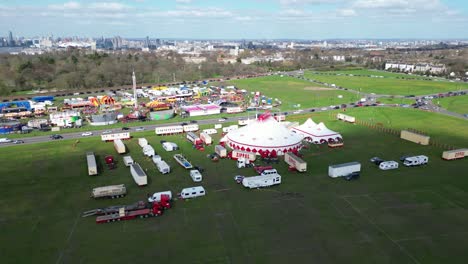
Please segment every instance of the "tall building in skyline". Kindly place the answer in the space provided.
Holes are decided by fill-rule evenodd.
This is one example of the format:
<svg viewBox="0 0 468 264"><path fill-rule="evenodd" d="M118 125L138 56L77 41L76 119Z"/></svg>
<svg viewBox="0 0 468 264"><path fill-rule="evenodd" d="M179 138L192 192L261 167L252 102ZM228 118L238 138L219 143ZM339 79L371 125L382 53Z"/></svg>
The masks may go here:
<svg viewBox="0 0 468 264"><path fill-rule="evenodd" d="M15 43L14 43L12 31L9 31L8 40L8 46L10 46L10 47L14 46Z"/></svg>

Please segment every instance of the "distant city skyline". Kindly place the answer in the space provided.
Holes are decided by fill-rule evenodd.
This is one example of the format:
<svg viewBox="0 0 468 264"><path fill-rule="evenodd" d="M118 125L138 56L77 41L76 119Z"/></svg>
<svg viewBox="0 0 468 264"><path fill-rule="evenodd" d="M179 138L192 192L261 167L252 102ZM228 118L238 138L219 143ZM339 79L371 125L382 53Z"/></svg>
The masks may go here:
<svg viewBox="0 0 468 264"><path fill-rule="evenodd" d="M45 0L41 1L25 0L10 1L0 0L0 36L8 37L10 30L16 36L34 37L52 35L56 36L107 37L118 35L127 38L143 38L147 36L151 38L206 39L462 39L468 37L468 1L462 0L293 0L240 0L236 1L208 0L146 0L106 1L94 0L72 1Z"/></svg>

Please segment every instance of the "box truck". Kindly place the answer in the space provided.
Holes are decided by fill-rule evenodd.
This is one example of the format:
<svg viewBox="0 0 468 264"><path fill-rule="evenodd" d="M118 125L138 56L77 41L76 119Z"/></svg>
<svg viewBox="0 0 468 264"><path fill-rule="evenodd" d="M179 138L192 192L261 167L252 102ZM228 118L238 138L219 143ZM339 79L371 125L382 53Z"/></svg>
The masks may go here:
<svg viewBox="0 0 468 264"><path fill-rule="evenodd" d="M329 167L329 171L328 173L330 177L334 178L341 177L345 177L354 173L359 173L361 169L361 164L358 162L351 162L347 163L334 165L330 165Z"/></svg>
<svg viewBox="0 0 468 264"><path fill-rule="evenodd" d="M284 156L285 158L285 162L291 167L295 169L300 172L305 172L307 169L307 163L292 152L286 152Z"/></svg>
<svg viewBox="0 0 468 264"><path fill-rule="evenodd" d="M114 145L115 150L116 148L117 153L122 154L124 154L126 151L126 149L124 144L121 139L116 139L113 141Z"/></svg>

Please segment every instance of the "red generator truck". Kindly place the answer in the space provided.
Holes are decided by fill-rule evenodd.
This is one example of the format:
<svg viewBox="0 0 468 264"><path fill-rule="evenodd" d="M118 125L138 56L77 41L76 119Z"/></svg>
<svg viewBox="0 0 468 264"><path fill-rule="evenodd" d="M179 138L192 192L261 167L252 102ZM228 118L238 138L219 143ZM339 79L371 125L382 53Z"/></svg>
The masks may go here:
<svg viewBox="0 0 468 264"><path fill-rule="evenodd" d="M231 159L236 160L240 158L245 158L250 160L251 161L255 161L256 157L255 153L243 151L237 150L233 149L235 150L230 151L227 155L227 157Z"/></svg>

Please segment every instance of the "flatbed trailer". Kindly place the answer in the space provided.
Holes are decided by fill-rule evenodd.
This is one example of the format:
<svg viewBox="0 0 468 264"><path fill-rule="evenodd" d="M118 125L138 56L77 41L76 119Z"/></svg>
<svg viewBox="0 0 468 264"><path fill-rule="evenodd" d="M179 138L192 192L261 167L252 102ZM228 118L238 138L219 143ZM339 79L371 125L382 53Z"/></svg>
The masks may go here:
<svg viewBox="0 0 468 264"><path fill-rule="evenodd" d="M160 203L155 202L154 204L153 202L152 208L147 208L138 210L130 211L125 211L124 207L119 208L119 210L117 213L99 216L96 219L96 223L106 223L120 221L131 220L137 218L145 218L157 216L161 215L163 213L163 209Z"/></svg>

